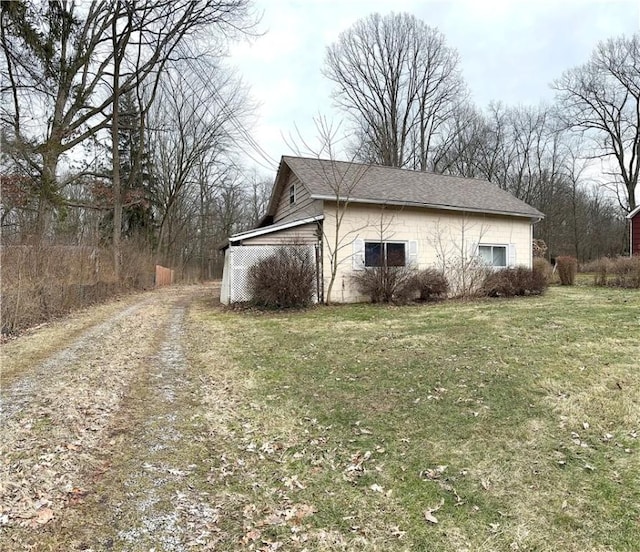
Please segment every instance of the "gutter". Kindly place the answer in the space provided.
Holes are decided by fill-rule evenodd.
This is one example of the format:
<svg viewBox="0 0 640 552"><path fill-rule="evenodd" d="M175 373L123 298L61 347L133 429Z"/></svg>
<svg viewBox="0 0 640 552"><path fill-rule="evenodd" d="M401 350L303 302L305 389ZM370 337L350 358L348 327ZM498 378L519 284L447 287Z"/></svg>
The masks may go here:
<svg viewBox="0 0 640 552"><path fill-rule="evenodd" d="M538 222L544 218L544 214L537 212L540 214L514 212L485 209L469 208L465 208L447 205L419 203L417 202L390 200L383 201L368 199L358 199L340 198L335 196L316 194L309 196L313 199L328 201L347 201L350 203L356 203L380 205L390 205L406 207L415 207L462 212L470 212L486 214L493 214L511 216L515 216L532 219L534 223Z"/></svg>
<svg viewBox="0 0 640 552"><path fill-rule="evenodd" d="M317 215L317 216L300 219L279 225L275 225L268 227L258 228L234 235L228 238L229 244L246 239L248 239L262 235L271 233L319 221L324 219L324 215Z"/></svg>

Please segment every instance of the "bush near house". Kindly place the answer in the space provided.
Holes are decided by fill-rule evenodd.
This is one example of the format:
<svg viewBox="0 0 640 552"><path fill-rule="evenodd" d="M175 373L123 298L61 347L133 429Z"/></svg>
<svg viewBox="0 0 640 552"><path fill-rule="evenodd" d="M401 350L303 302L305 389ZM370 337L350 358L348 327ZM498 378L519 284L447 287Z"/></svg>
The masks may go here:
<svg viewBox="0 0 640 552"><path fill-rule="evenodd" d="M420 301L428 301L446 297L449 290L449 283L443 272L433 268L428 268L415 274L412 285L417 296Z"/></svg>
<svg viewBox="0 0 640 552"><path fill-rule="evenodd" d="M367 267L352 274L352 279L359 293L369 297L372 303L406 303L415 297L415 270L407 267L389 266L380 266L378 267Z"/></svg>
<svg viewBox="0 0 640 552"><path fill-rule="evenodd" d="M543 272L535 269L530 269L523 267L515 267L496 271L489 274L482 285L481 294L490 297L510 297L542 294L548 288L548 282Z"/></svg>
<svg viewBox="0 0 640 552"><path fill-rule="evenodd" d="M315 264L307 249L303 247L290 246L280 249L275 253L252 266L248 273L249 285L253 298L251 302L257 306L274 309L295 308L302 308L312 305L315 287Z"/></svg>
<svg viewBox="0 0 640 552"><path fill-rule="evenodd" d="M605 286L627 288L640 289L640 257L622 257L612 258L604 257L597 260L584 267L584 269L594 273L594 284L597 286Z"/></svg>
<svg viewBox="0 0 640 552"><path fill-rule="evenodd" d="M539 273L544 279L547 284L551 282L553 274L553 268L551 264L545 258L537 257L533 257L533 270Z"/></svg>
<svg viewBox="0 0 640 552"><path fill-rule="evenodd" d="M556 265L561 285L574 285L577 272L578 263L576 258L572 256L560 256L556 258Z"/></svg>

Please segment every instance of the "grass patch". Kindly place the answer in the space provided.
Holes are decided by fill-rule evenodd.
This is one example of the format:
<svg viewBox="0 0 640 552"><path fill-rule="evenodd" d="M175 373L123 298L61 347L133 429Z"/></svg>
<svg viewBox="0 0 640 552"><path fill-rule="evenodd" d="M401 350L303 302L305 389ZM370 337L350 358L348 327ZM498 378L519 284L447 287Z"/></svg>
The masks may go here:
<svg viewBox="0 0 640 552"><path fill-rule="evenodd" d="M234 381L250 382L235 391L242 398L218 442L234 472L223 480L226 490L245 514L226 521L225 532L282 543L289 549L586 550L637 550L640 525L640 446L640 378L638 371L640 320L640 293L579 287L550 289L547 296L505 301L451 302L419 307L336 306L295 313L253 314L195 310L191 321L191 360ZM312 514L271 524L268 516L298 503L314 509ZM438 524L427 522L424 512L431 512Z"/></svg>
<svg viewBox="0 0 640 552"><path fill-rule="evenodd" d="M18 339L9 338L6 342L0 345L0 385L6 388L17 378L55 353L69 345L79 336L88 329L109 318L130 304L140 299L140 294L130 294L101 305L94 306L77 311L67 317L39 326L34 330L27 330L20 335Z"/></svg>

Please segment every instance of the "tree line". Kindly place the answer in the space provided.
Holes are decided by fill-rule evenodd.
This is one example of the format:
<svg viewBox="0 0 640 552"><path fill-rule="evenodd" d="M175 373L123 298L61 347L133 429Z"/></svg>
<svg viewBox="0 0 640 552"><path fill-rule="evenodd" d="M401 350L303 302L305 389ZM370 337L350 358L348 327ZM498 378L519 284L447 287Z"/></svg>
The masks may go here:
<svg viewBox="0 0 640 552"><path fill-rule="evenodd" d="M244 84L224 61L230 42L255 34L257 21L248 0L95 0L91 2L22 0L1 4L2 86L0 175L2 187L1 210L2 239L4 244L99 244L112 249L116 275L120 267L123 243L147 250L159 264L191 268L200 278L212 278L220 269L216 246L230 234L253 226L263 214L273 178L244 165L245 152L257 146L246 129L258 113ZM409 14L371 15L355 23L328 46L323 74L335 84L333 102L349 122L349 149L359 161L490 180L547 214L535 227L536 236L545 240L552 255L572 254L583 260L622 253L628 245L624 215L635 206L639 166L640 37L613 38L598 45L587 62L558 76L553 83L555 102L534 106L474 105L462 74L458 55L439 31Z"/></svg>
<svg viewBox="0 0 640 552"><path fill-rule="evenodd" d="M148 250L160 264L194 267L204 279L213 275L216 245L231 233L255 224L263 209L267 185L263 177L239 163L247 120L255 112L241 79L223 63L229 42L253 34L256 22L248 0L126 0L81 2L29 0L2 3L0 42L2 46L2 106L1 117L2 235L4 244L97 244L112 248L115 272L118 279L124 242Z"/></svg>
<svg viewBox="0 0 640 552"><path fill-rule="evenodd" d="M535 226L535 235L547 243L550 255L570 254L585 260L628 252L625 214L637 207L636 192L640 167L640 36L613 38L598 44L585 64L567 70L550 84L556 93L553 103L530 106L508 106L495 102L481 109L472 102L460 68L459 56L439 31L409 14L371 15L341 33L336 42L328 47L323 74L335 84L333 100L349 119L353 136L350 145L356 160L451 175L485 178L547 214L544 220Z"/></svg>

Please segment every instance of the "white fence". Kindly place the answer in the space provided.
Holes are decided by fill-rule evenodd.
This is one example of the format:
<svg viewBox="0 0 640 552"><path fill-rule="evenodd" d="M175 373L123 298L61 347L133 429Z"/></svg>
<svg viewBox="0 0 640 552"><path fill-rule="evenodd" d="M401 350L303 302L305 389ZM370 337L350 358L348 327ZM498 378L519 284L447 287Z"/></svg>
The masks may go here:
<svg viewBox="0 0 640 552"><path fill-rule="evenodd" d="M220 299L221 303L227 304L250 301L252 297L248 284L248 272L253 265L273 254L280 249L290 247L290 245L252 245L234 246L230 245L225 252L225 256ZM298 248L303 247L308 249L308 253L312 259L316 259L316 278L318 278L318 259L315 245L294 246ZM314 293L314 302L317 302L317 293Z"/></svg>

